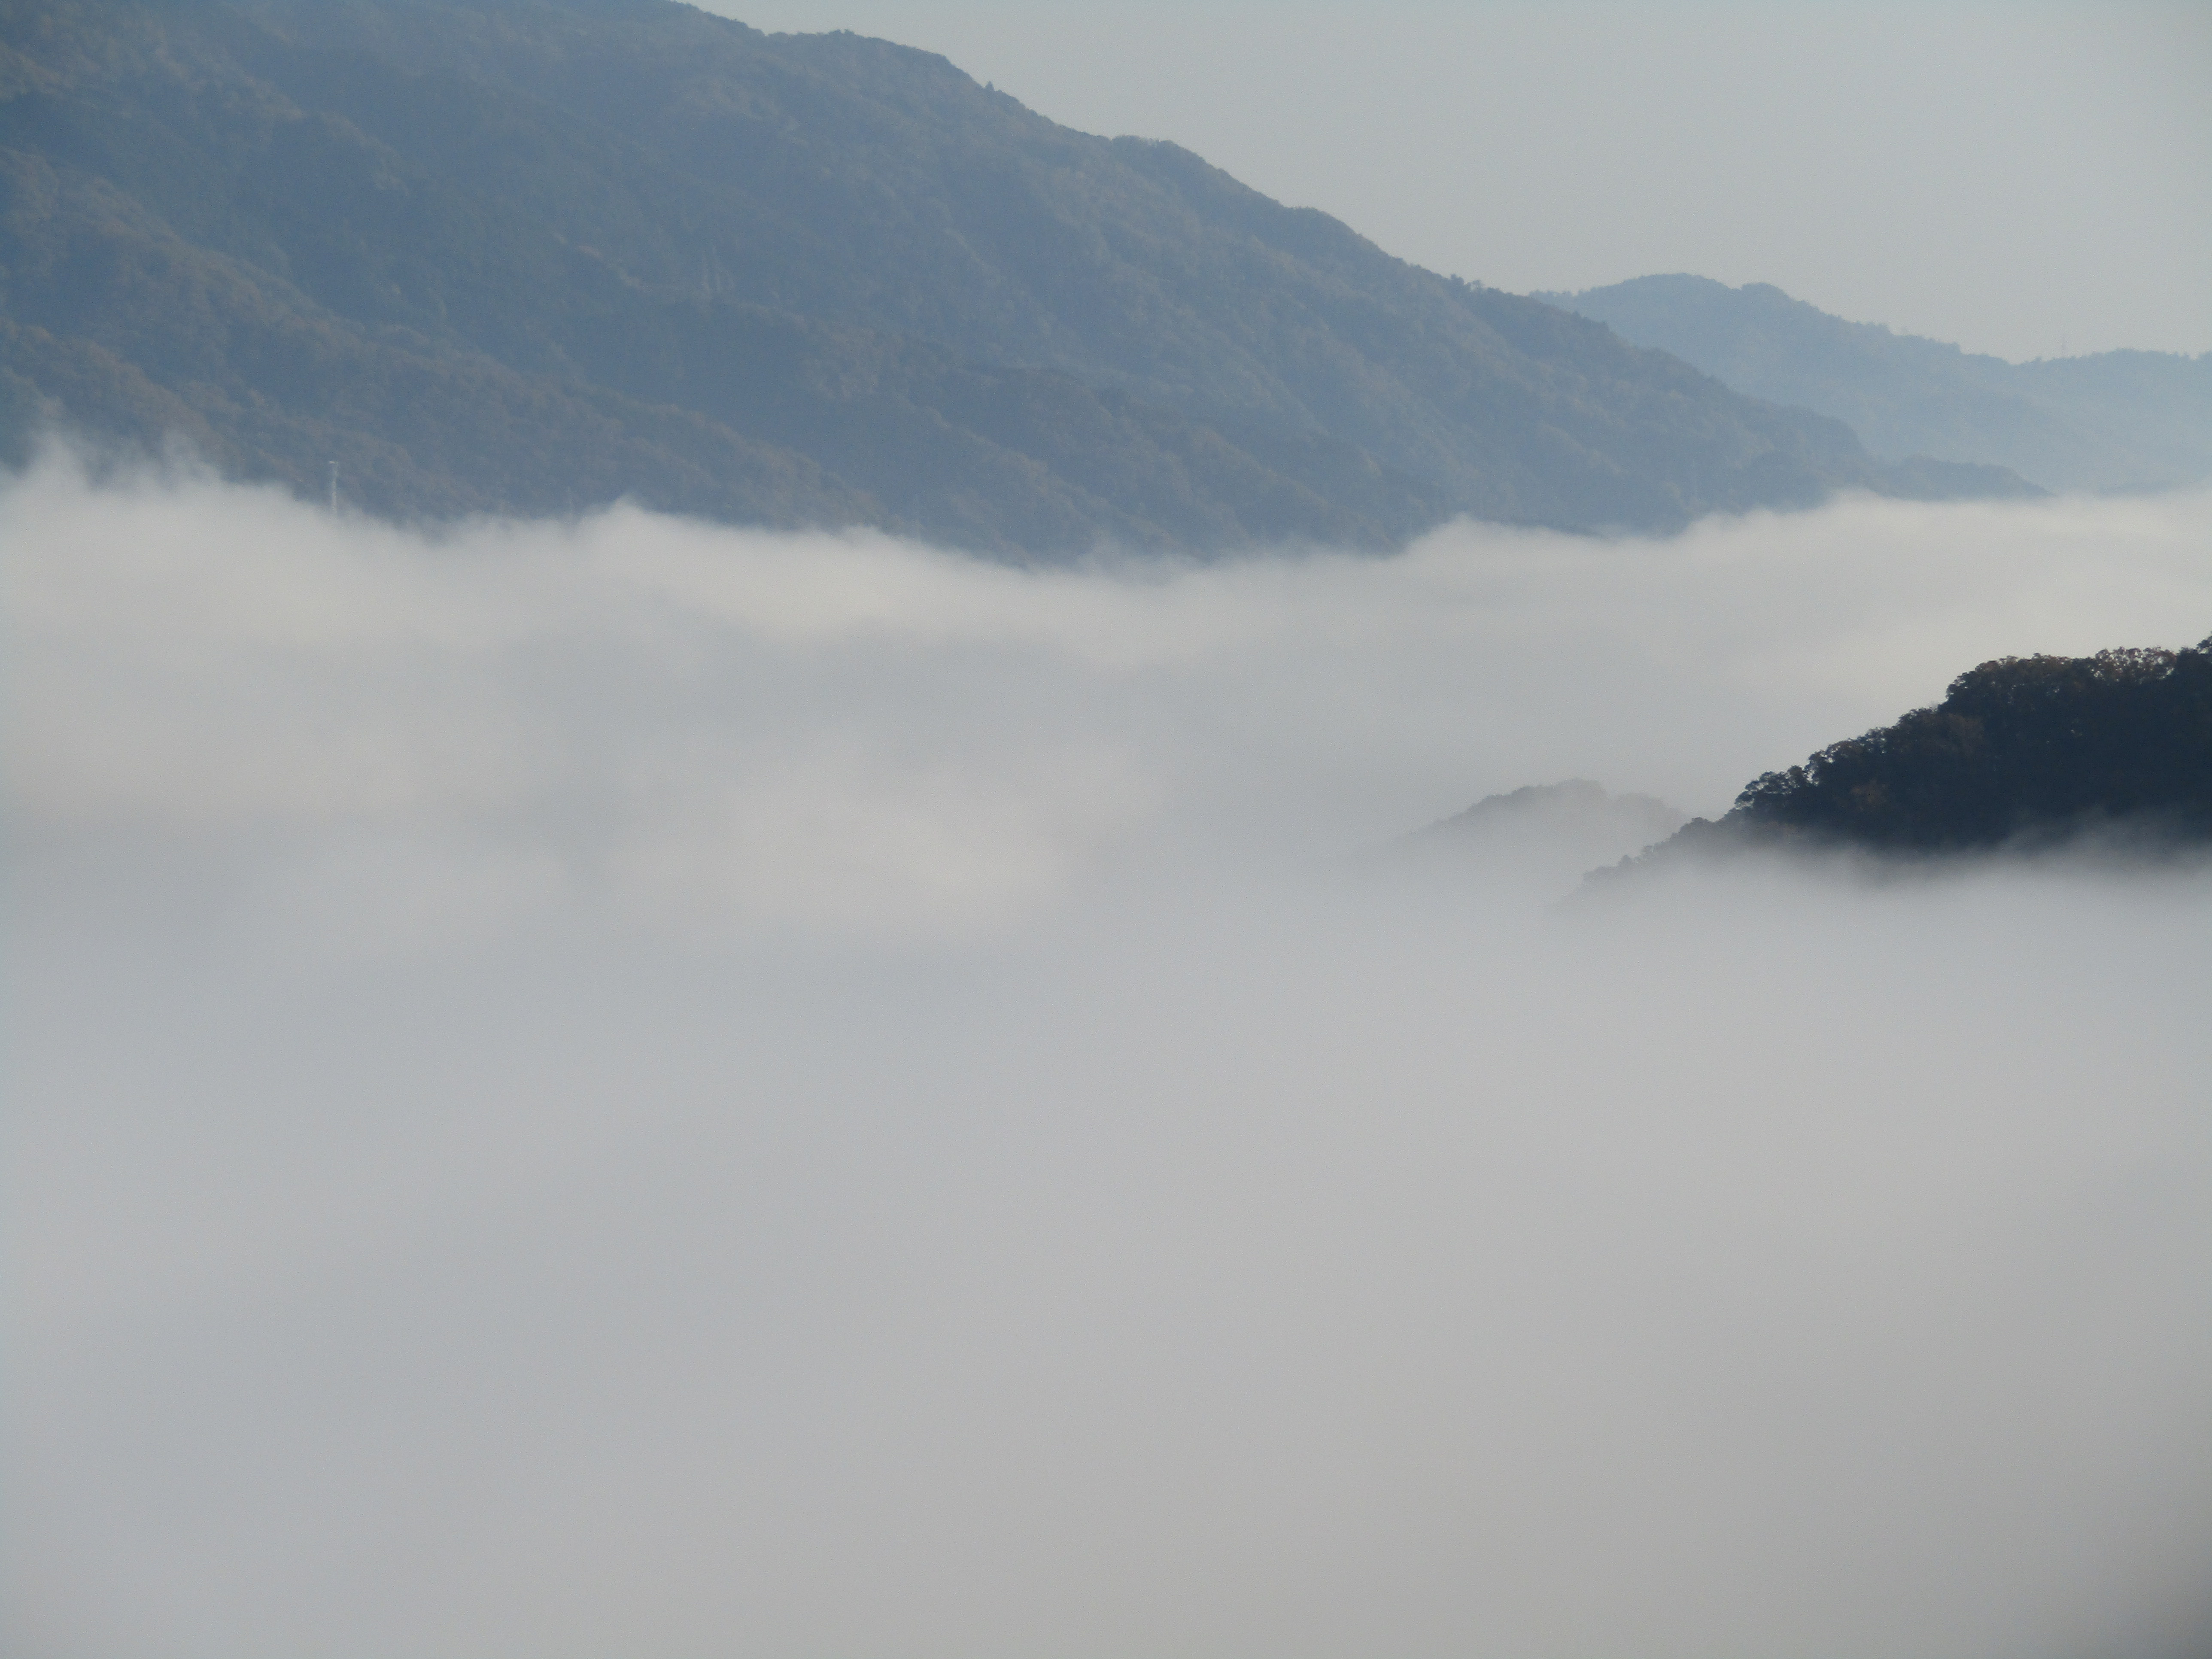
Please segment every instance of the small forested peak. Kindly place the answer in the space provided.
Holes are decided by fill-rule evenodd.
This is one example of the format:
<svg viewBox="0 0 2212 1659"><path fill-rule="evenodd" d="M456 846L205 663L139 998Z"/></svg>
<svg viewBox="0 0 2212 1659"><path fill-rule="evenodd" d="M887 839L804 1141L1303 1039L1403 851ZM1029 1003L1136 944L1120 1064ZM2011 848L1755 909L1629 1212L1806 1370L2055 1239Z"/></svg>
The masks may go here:
<svg viewBox="0 0 2212 1659"><path fill-rule="evenodd" d="M2008 657L1984 664L1954 680L1941 704L1911 712L1893 725L1825 748L1800 766L1760 776L1741 793L1730 819L1875 846L1935 849L1992 846L2019 836L2048 835L2094 821L2149 817L2191 836L2212 835L2212 638L2190 649L2122 648L2084 657Z"/></svg>

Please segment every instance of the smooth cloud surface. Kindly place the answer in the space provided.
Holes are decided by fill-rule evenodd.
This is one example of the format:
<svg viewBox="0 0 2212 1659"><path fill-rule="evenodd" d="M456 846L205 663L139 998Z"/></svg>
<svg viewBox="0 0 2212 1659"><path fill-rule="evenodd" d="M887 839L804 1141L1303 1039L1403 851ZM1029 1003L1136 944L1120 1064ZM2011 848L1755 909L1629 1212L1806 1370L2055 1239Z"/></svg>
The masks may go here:
<svg viewBox="0 0 2212 1659"><path fill-rule="evenodd" d="M1989 655L2192 641L2212 626L2212 499L1928 507L1867 502L1621 544L1455 527L1401 556L1023 574L879 540L755 537L619 510L571 526L483 524L432 541L188 477L89 485L59 456L0 494L9 758L4 1492L9 1650L34 1656L902 1654L2185 1655L2212 1630L2211 1123L2204 1113L2212 887L2203 871L2002 866L1875 884L1844 871L1741 870L1563 911L1530 866L1358 857L1486 793L1581 774L1712 812L1752 774L1901 713Z"/></svg>

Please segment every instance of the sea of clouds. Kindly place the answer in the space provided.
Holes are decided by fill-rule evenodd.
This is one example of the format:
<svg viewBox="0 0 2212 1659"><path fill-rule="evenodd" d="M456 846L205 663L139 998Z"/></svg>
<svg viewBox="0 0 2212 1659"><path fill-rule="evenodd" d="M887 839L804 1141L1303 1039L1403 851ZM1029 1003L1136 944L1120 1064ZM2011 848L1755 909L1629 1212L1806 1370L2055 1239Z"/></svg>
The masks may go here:
<svg viewBox="0 0 2212 1659"><path fill-rule="evenodd" d="M0 488L0 703L6 758L0 1174L0 1648L27 1659L526 1659L741 1655L1744 1659L2193 1659L2212 1632L2212 876L2203 865L2001 860L1882 880L1850 865L1709 870L1563 905L1573 878L1518 847L1398 860L1391 843L1484 795L1582 775L1713 815L1749 777L1939 697L1950 677L1993 655L2192 642L2212 629L2212 495L1929 507L1863 500L1619 542L1456 526L1387 561L1309 552L1219 564L1017 571L878 538L750 534L631 511L416 533L168 468L101 477L58 449Z"/></svg>

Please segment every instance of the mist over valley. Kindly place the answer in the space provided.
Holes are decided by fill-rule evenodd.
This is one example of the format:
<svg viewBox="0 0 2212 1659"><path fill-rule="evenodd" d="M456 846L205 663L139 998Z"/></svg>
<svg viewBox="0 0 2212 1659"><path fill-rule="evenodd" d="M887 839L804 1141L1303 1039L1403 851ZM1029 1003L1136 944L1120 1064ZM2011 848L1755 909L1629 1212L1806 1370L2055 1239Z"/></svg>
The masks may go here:
<svg viewBox="0 0 2212 1659"><path fill-rule="evenodd" d="M2212 889L2203 864L1984 860L1899 887L1821 861L1704 868L1566 911L1556 838L1466 840L1444 858L1377 859L1380 848L1521 781L1585 777L1711 815L1755 771L1938 697L1957 667L2027 643L2075 656L2212 611L2206 497L1945 506L1861 501L1626 543L1462 526L1387 561L1351 554L1019 572L872 535L779 537L620 510L420 535L190 474L88 477L58 451L1 495L9 730L6 1514L11 1638L34 1654L504 1652L830 1645L862 1651L1639 1652L2186 1653L2207 1626L2206 1060Z"/></svg>

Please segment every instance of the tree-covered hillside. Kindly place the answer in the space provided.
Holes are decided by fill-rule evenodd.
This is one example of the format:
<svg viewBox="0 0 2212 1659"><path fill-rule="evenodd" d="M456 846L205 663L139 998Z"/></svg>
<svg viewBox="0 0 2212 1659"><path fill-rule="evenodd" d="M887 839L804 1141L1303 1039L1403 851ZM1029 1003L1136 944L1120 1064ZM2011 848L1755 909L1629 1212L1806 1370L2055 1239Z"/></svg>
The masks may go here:
<svg viewBox="0 0 2212 1659"><path fill-rule="evenodd" d="M1954 680L1941 704L1910 712L1894 724L1832 745L1784 771L1765 774L1741 791L1733 810L1718 821L1697 820L1633 862L1636 867L1690 854L1764 846L1856 847L1887 852L1950 852L2061 841L2081 832L2118 829L2146 838L2212 842L2212 638L2185 650L2115 649L2083 658L2006 658L1985 663Z"/></svg>
<svg viewBox="0 0 2212 1659"><path fill-rule="evenodd" d="M772 37L667 0L0 0L0 438L15 455L45 422L142 441L181 433L228 472L318 491L331 459L356 502L397 515L576 508L619 495L744 523L877 524L1002 555L1066 556L1101 542L1202 550L1290 538L1387 547L1455 513L1572 527L1670 528L1711 509L1809 504L1839 485L1936 495L2018 488L2001 473L1883 467L1838 422L1741 398L1680 362L1540 303L1446 280L1394 260L1329 217L1273 204L1171 144L1092 137L1057 127L932 55L848 34Z"/></svg>
<svg viewBox="0 0 2212 1659"><path fill-rule="evenodd" d="M1631 342L1672 353L1746 394L1812 409L1846 422L1877 456L1923 455L2003 466L2052 489L2130 489L2191 483L2212 477L2212 357L2127 350L2016 364L1874 325L1847 322L1763 283L1734 289L1700 276L1655 275L1577 294L1536 295L1608 325Z"/></svg>

